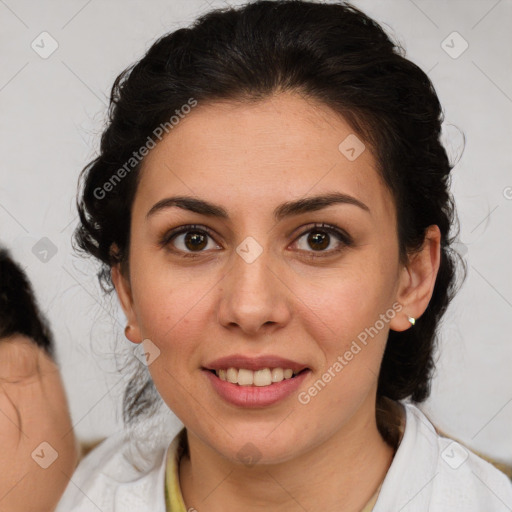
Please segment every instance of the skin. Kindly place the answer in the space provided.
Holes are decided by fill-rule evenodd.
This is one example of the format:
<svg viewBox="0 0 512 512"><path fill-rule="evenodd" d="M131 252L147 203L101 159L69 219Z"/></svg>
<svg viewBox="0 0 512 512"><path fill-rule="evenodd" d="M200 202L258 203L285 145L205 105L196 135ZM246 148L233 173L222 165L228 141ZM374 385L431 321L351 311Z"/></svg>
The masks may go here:
<svg viewBox="0 0 512 512"><path fill-rule="evenodd" d="M58 368L49 356L30 339L20 334L0 340L0 447L0 466L1 470L0 487L0 511L18 512L46 512L54 510L59 500L78 461L78 446L73 430L66 396ZM56 451L57 457L51 465L47 466ZM52 447L40 446L44 442Z"/></svg>
<svg viewBox="0 0 512 512"><path fill-rule="evenodd" d="M111 275L129 324L127 336L134 344L148 338L161 351L148 368L163 399L186 426L190 453L180 464L180 483L186 506L200 511L243 510L253 511L338 510L341 501L345 512L359 511L377 489L392 462L393 449L384 442L376 427L375 406L378 372L390 327L398 332L411 327L407 317L421 317L431 297L440 261L440 232L436 225L429 228L423 249L405 267L399 264L395 206L390 193L376 171L376 162L369 148L351 163L337 147L354 130L328 107L286 92L256 103L224 103L200 104L147 155L132 210L129 274L124 274L117 265ZM274 354L302 362L312 370L299 391L307 390L350 346L353 340L397 302L404 307L308 405L299 404L296 392L273 406L250 410L228 404L214 391L200 368L216 358L237 353L248 355ZM344 192L367 204L370 213L354 205L340 204L275 222L272 212L280 203L329 192ZM184 194L219 204L229 212L229 220L217 219L173 207L146 218L148 212L161 198ZM185 224L200 224L214 231L197 258L183 258L184 253L197 253L182 233L165 247L157 245L160 235ZM331 235L326 256L307 257L320 252L306 239L315 222L325 222L345 230L355 242L346 247ZM257 240L264 252L249 265L235 250L248 235ZM244 465L237 453L249 442L256 446L260 458L254 466Z"/></svg>

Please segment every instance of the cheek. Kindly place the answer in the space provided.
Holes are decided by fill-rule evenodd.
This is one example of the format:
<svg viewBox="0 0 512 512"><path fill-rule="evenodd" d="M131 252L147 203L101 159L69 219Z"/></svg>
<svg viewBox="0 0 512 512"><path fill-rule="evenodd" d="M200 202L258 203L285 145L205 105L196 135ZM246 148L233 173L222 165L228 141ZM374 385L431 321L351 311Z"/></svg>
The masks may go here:
<svg viewBox="0 0 512 512"><path fill-rule="evenodd" d="M350 268L340 269L322 277L322 279L301 281L295 285L294 290L295 294L300 300L295 301L297 309L296 314L306 329L311 330L312 340L320 337L326 341L329 348L341 350L367 328L373 326L378 319L380 314L384 314L391 305L393 286L392 279L378 265L362 264Z"/></svg>
<svg viewBox="0 0 512 512"><path fill-rule="evenodd" d="M318 396L314 399L318 407L327 410L343 410L347 407L356 406L375 384L378 374L389 331L389 324L396 312L391 308L393 300L393 280L389 270L385 271L385 266L375 258L341 269L311 286L311 282L301 290L296 288L298 294L302 293L301 300L295 302L299 308L295 313L300 320L302 329L308 333L306 337L314 341L323 354L322 366L318 369L319 380L315 386L306 390L305 400Z"/></svg>
<svg viewBox="0 0 512 512"><path fill-rule="evenodd" d="M208 320L214 317L208 292L213 293L216 280L208 277L208 273L200 273L173 267L171 272L169 264L165 265L156 263L157 258L151 263L141 258L132 265L131 270L133 297L138 324L143 339L148 339L156 346L158 355L148 368L157 388L168 405L173 409L181 410L180 402L187 400L187 392L182 393L192 372L197 372L201 355L199 340L204 340Z"/></svg>
<svg viewBox="0 0 512 512"><path fill-rule="evenodd" d="M166 261L164 256L159 253L155 255L147 254L140 254L137 259L134 255L131 271L131 279L133 296L138 322L144 336L151 339L158 345L165 345L169 339L186 339L183 335L184 330L190 334L190 329L204 313L208 292L215 285L215 280L206 272L199 272L192 267L188 268L181 268Z"/></svg>
<svg viewBox="0 0 512 512"><path fill-rule="evenodd" d="M377 291L374 280L370 286L362 279L353 277L331 287L328 294L319 295L312 301L314 307L303 307L298 313L301 319L303 329L308 333L306 337L312 339L323 356L321 364L316 370L316 377L299 397L299 403L318 411L317 417L326 417L336 418L335 424L342 422L353 414L376 386L377 379L389 330L389 323L394 315L385 316L390 306Z"/></svg>

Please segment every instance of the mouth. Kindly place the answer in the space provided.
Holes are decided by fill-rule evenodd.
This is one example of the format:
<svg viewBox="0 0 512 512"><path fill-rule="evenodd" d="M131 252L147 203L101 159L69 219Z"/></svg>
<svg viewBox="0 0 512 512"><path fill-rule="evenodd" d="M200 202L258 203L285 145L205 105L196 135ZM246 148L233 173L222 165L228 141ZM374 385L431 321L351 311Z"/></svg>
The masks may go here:
<svg viewBox="0 0 512 512"><path fill-rule="evenodd" d="M312 372L311 369L303 367L294 369L278 367L266 367L253 370L229 366L225 368L200 368L207 378L212 390L224 401L239 408L263 408L275 405L287 399L299 390Z"/></svg>
<svg viewBox="0 0 512 512"><path fill-rule="evenodd" d="M279 367L273 368L264 368L256 370L241 368L229 367L216 369L202 368L208 371L223 381L240 386L257 387L264 387L273 386L287 380L293 379L305 372L309 371L309 368L304 368L300 370L294 370L290 368L283 368Z"/></svg>

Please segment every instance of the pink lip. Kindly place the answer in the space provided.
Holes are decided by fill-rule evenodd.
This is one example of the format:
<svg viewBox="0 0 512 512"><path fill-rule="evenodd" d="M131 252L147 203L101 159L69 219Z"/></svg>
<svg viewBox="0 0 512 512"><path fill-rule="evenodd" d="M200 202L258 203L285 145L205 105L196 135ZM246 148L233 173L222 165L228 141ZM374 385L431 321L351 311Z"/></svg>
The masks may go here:
<svg viewBox="0 0 512 512"><path fill-rule="evenodd" d="M277 356L270 355L255 357L249 357L239 354L235 354L230 356L219 358L205 365L204 368L211 370L227 369L231 367L238 369L242 368L252 370L254 371L266 368L272 369L275 368L291 369L297 373L308 367L306 366L308 365Z"/></svg>
<svg viewBox="0 0 512 512"><path fill-rule="evenodd" d="M236 406L248 408L253 408L269 406L287 397L295 391L309 374L311 370L307 370L290 379L286 379L278 383L274 383L268 386L242 386L221 380L216 374L209 370L203 368L203 372L210 381L216 392L226 401ZM282 367L281 364L275 366L271 365L269 367ZM237 367L248 368L242 365ZM287 369L291 366L285 366Z"/></svg>

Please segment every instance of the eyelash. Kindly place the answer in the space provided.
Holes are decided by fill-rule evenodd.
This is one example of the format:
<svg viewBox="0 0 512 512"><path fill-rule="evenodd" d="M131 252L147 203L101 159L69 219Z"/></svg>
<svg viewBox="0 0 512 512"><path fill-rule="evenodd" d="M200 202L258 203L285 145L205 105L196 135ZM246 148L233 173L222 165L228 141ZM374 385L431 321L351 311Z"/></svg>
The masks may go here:
<svg viewBox="0 0 512 512"><path fill-rule="evenodd" d="M298 240L307 234L315 230L322 231L335 236L342 244L341 248L327 251L304 251L311 254L307 257L316 258L330 256L341 251L345 248L353 245L353 240L349 235L335 226L323 223L315 223L306 230L297 236L296 240ZM206 234L214 239L213 233L208 227L192 224L182 226L165 233L159 240L158 244L161 248L168 247L173 239L181 234L191 232L196 232ZM194 258L199 257L203 251L193 252L184 252L180 250L171 249L172 252L181 253L182 257Z"/></svg>

